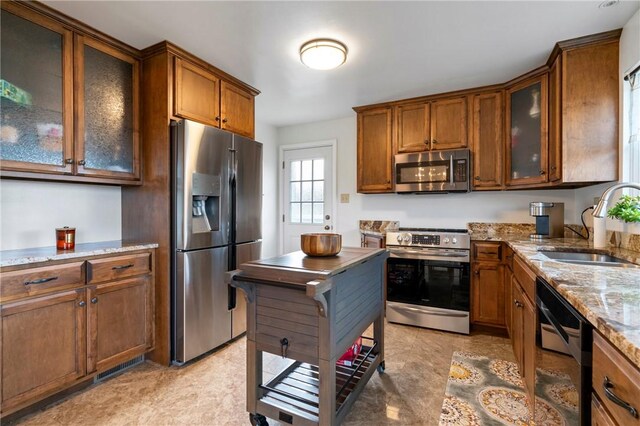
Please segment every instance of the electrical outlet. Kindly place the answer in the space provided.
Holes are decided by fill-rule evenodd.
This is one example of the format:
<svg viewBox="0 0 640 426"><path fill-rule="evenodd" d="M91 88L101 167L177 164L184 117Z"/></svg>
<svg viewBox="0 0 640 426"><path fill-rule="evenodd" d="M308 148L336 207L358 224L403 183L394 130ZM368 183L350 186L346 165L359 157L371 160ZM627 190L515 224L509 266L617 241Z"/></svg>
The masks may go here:
<svg viewBox="0 0 640 426"><path fill-rule="evenodd" d="M347 193L343 193L345 194L340 194L340 202L343 203L349 203L349 194Z"/></svg>

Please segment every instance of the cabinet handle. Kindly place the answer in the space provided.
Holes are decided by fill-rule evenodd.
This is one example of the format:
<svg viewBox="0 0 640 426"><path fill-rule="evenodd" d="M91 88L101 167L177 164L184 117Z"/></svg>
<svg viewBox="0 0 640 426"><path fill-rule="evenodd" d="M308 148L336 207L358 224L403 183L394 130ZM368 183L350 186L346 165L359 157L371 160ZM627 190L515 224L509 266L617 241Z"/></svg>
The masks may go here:
<svg viewBox="0 0 640 426"><path fill-rule="evenodd" d="M73 164L73 160L72 158L69 158L65 159L65 164Z"/></svg>
<svg viewBox="0 0 640 426"><path fill-rule="evenodd" d="M638 411L634 407L617 396L611 389L613 389L614 385L607 376L604 377L603 388L606 396L610 400L621 407L627 410L633 418L638 418Z"/></svg>
<svg viewBox="0 0 640 426"><path fill-rule="evenodd" d="M56 277L49 277L35 280L23 282L25 286L35 284L40 284L56 280L58 279L57 275Z"/></svg>
<svg viewBox="0 0 640 426"><path fill-rule="evenodd" d="M92 304L97 304L98 302L98 298L96 297L92 297L94 298L90 298L92 299L90 300Z"/></svg>
<svg viewBox="0 0 640 426"><path fill-rule="evenodd" d="M227 123L228 121L228 119L226 118L222 120L222 123Z"/></svg>
<svg viewBox="0 0 640 426"><path fill-rule="evenodd" d="M121 270L133 267L135 265L133 264L126 264L128 265L124 265L116 266L112 267L112 270Z"/></svg>
<svg viewBox="0 0 640 426"><path fill-rule="evenodd" d="M78 306L83 307L87 304L86 303L85 301L80 301L78 304Z"/></svg>
<svg viewBox="0 0 640 426"><path fill-rule="evenodd" d="M83 166L86 164L85 160L78 160L77 164Z"/></svg>
<svg viewBox="0 0 640 426"><path fill-rule="evenodd" d="M540 170L539 173L541 176L546 174L547 173L543 170Z"/></svg>

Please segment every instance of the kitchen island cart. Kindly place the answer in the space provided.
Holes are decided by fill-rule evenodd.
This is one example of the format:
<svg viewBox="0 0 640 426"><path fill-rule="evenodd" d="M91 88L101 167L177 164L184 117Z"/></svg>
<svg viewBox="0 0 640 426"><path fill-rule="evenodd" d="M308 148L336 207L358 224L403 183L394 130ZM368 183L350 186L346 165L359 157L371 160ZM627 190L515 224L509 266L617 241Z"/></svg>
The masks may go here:
<svg viewBox="0 0 640 426"><path fill-rule="evenodd" d="M269 259L248 262L228 274L230 285L243 290L247 301L247 407L252 425L268 425L265 416L291 425L337 425L341 422L376 369L384 371L384 342L383 333L384 319L383 270L388 253L383 249L343 248L339 255L328 257L309 257L300 251ZM263 384L262 357L264 351L295 361L267 383ZM373 337L363 337L362 351L350 366L336 364L341 356L373 323Z"/></svg>

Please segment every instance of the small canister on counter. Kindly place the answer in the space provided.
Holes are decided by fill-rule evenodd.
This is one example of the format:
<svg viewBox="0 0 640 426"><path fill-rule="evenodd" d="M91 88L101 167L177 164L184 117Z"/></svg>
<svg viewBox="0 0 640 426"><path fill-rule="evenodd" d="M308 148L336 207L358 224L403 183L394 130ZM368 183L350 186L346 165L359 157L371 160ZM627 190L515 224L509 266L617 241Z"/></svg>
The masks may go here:
<svg viewBox="0 0 640 426"><path fill-rule="evenodd" d="M56 246L58 250L70 250L74 249L75 245L75 228L71 228L67 226L60 228L56 228Z"/></svg>

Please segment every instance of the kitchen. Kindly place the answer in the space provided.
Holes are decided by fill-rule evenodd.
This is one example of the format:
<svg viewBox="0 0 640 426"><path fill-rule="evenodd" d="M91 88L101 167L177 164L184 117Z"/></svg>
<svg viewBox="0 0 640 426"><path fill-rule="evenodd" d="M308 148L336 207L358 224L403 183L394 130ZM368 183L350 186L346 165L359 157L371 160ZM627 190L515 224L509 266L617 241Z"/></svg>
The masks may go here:
<svg viewBox="0 0 640 426"><path fill-rule="evenodd" d="M311 148L328 147L333 150L325 159L325 176L334 176L334 182L324 190L334 205L324 205L324 212L315 228L333 227L333 231L342 234L343 247L360 247L362 235L381 238L384 232L365 221L394 222L395 227L408 228L471 229L470 250L471 265L488 268L488 279L499 289L505 283L496 278L503 273L521 274L519 281L524 290L527 273L544 277L546 267L562 267L566 263L543 261L539 257L522 265L508 260L509 251L514 249L525 259L529 259L526 249L516 243L532 233L537 233L534 223L538 220L530 215L530 202L564 203L564 225L580 225L581 212L616 181L639 181L627 172L624 123L631 115L623 102L618 113L617 101L612 106L610 92L606 92L606 80L595 79L588 88L601 95L598 120L580 121L571 108L563 110L568 118L563 118L561 131L575 130L574 125L591 126L589 132L600 132L597 147L585 147L593 137L577 131L582 137L571 139L575 134L562 135L562 139L572 141L561 147L578 146L591 154L589 158L583 158L571 151L564 152L561 162L567 169L555 189L548 182L557 182L545 176L528 188L509 181L520 177L502 171L509 156L507 152L501 151L482 159L476 150L473 123L478 112L474 109L474 96L484 96L517 86L519 76L543 77L544 84L552 87L554 63L547 63L548 58L561 56L565 66L561 73L555 68L555 78L566 74L566 80L559 79L566 94L573 81L569 75L572 55L579 45L588 50L591 43L609 46L619 43L619 62L602 60L607 66L615 65L615 85L620 84L613 100L625 89L623 77L636 66L640 58L638 36L638 2L623 2L599 9L599 2L590 2L580 5L565 3L540 5L512 3L487 3L477 7L467 3L419 3L395 7L389 3L370 5L351 3L314 4L246 3L227 4L209 3L190 4L183 15L176 17L179 26L165 22L176 13L172 3L154 3L146 8L141 4L115 3L51 2L45 4L78 20L71 21L52 12L46 12L55 23L49 25L63 34L65 81L65 111L74 111L64 115L64 130L73 128L74 137L67 141L72 162L82 161L79 135L105 130L101 125L101 109L89 97L93 87L100 94L98 83L80 90L82 79L79 70L83 70L86 79L93 71L96 79L101 74L91 69L86 54L83 66L79 47L106 52L114 57L113 47L121 53L117 57L142 58L141 62L127 62L141 67L140 92L131 94L139 103L140 148L139 170L131 170L128 176L91 174L92 169L82 164L68 166L70 171L60 173L43 170L36 172L46 176L34 177L33 172L15 171L4 162L2 176L2 251L52 246L55 242L53 230L68 225L76 228L78 244L123 240L161 244L157 248L150 246L140 247L136 253L148 252L155 263L150 269L141 268L156 284L144 288L154 290L155 334L149 338L154 343L137 351L136 355L154 345L154 351L146 356L155 363L146 362L79 393L62 403L35 415L30 414L18 421L78 423L98 418L98 414L80 405L87 395L99 395L100 389L121 390L146 376L153 383L155 375L170 374L181 386L184 397L196 393L206 407L189 417L191 407L169 415L177 417L176 423L237 423L247 421L242 371L244 371L244 342L243 337L202 359L182 367L163 368L171 362L170 319L158 312L170 312L170 228L171 214L168 165L170 161L170 137L167 124L170 118L179 117L227 129L234 134L247 136L262 143L262 258L269 258L288 251L286 231L295 236L296 226L283 226L281 217L287 191L281 190L288 175L280 173L280 164L289 156ZM366 413L376 413L375 419L392 424L436 424L439 420L453 352L478 351L498 359L515 360L510 340L504 337L507 323L490 330L482 330L491 320L478 321L470 336L400 325L388 321L385 325L386 372L378 378L375 373L344 422L350 424L368 420ZM469 178L474 190L466 193L395 194L393 183L397 183L392 161L394 154L403 151L397 145L397 119L390 111L406 110L405 120L431 112L431 133L440 117L436 105L446 97L465 98L465 130L469 147L473 149L468 169L489 174L493 172L503 175L484 191L481 183ZM346 62L335 70L321 72L309 69L300 62L299 51L304 42L317 37L337 38L346 44ZM210 117L199 117L188 109L200 107L184 95L182 104L178 102L179 93L175 81L181 81L186 89L191 82L190 97L208 89L207 84L218 84L215 89L235 100L228 103L204 102L211 110ZM118 401L118 409L113 409L113 416L99 422L150 424L164 421L152 415L153 408L138 407L127 411L130 401ZM608 242L629 249L637 248L637 225L625 225L619 220L607 220L607 229L618 233L609 234ZM551 144L554 124L552 94L542 83L540 103L527 104L527 113L537 104L544 109L537 117L549 117L548 159L538 160L552 166ZM403 34L404 20L421 22L421 17L436 14L444 19L403 37L401 49L396 33ZM444 348L442 362L438 363L435 355L428 361L398 352L399 345L417 351ZM206 40L225 40L235 24L249 18L255 20L252 32L239 34L224 43L211 43ZM81 257L82 280L98 273L101 262ZM368 132L365 120L367 111L382 110L385 127L374 121L372 128L383 130ZM431 137L424 118L421 129L407 125L408 136L412 130L422 144L422 134L430 135L426 139L443 139ZM387 152L381 155L366 158L367 152L357 145L366 139L373 140L374 152ZM562 43L557 52L554 48L555 43L603 33L598 40ZM373 189L366 187L368 177L378 178L377 172L384 174L380 187ZM371 174L362 176L361 154L369 161L380 161L369 168ZM37 398L26 398L10 408L14 411L30 406L29 401L41 400ZM273 374L278 373L277 359L264 363L265 370ZM194 369L207 377L190 388ZM495 18L504 12L513 17L520 26ZM493 223L526 223L526 227L486 226ZM225 115L234 113L243 121L239 125L232 119L224 124ZM3 152L7 152L5 139L9 144L14 138L3 129ZM507 142L506 131L498 125L501 135L488 136ZM434 61L431 56L412 53L424 48L441 61ZM228 22L228 26L214 25L204 17L215 15L215 23ZM631 282L637 282L637 275L623 267ZM77 411L86 411L88 417L66 417ZM492 108L505 114L495 122L504 123L507 108ZM576 185L569 180L581 173L593 179L576 179ZM626 316L632 322L635 310L632 303ZM316 17L310 27L305 26L307 15ZM148 396L170 401L165 389L162 395ZM547 276L546 281L553 281L561 268ZM3 308L21 303L9 298ZM431 392L430 382L438 383L441 389ZM3 46L3 64L11 51ZM425 151L409 143L407 151ZM584 266L603 274L604 267ZM545 20L544 35L539 32L540 20ZM222 386L208 387L207 382L219 381ZM340 23L337 29L328 24L333 19ZM588 225L592 226L589 212L584 214ZM96 281L99 293L101 284L105 290L109 285ZM483 247L476 244L483 239L490 239ZM225 363L233 358L241 358L236 364ZM12 7L3 2L3 14ZM622 360L633 357L623 350ZM529 17L520 16L525 9L531 12ZM480 26L475 20L495 24ZM424 40L438 40L436 47ZM620 156L612 161L611 155L619 151ZM114 366L108 362L102 366L107 370ZM527 301L536 305L535 294ZM584 185L589 180L600 183L596 185ZM233 389L227 394L217 387ZM53 393L48 390L40 396L48 397ZM472 292L477 281L471 277ZM76 117L82 117L81 106L85 109L83 121ZM527 31L535 31L536 37L530 37ZM444 109L444 117L449 117L450 110ZM110 401L108 395L102 394L103 401ZM479 179L496 178L482 174ZM139 27L138 22L147 22L146 27ZM93 371L102 371L99 360L98 365ZM287 199L289 206L297 202L292 199ZM507 34L515 40L506 43ZM131 293L142 288L133 285ZM139 268L136 262L128 271ZM24 90L25 84L13 83ZM78 181L73 183L62 182L64 179ZM9 348L3 339L3 351ZM301 22L293 27L289 21ZM168 58L175 58L176 62L170 64ZM473 178L479 175L472 173L466 177ZM281 32L275 30L280 27L288 29ZM37 291L28 297L39 297ZM615 171L609 175L611 163ZM506 307L498 310L505 315ZM192 34L184 28L194 28ZM151 120L148 111L154 111ZM473 229L472 223L481 223ZM395 231L394 226L384 230ZM84 131L79 125L86 123ZM567 229L567 236L574 234ZM609 208L617 200L612 199ZM130 361L125 357L118 361ZM97 260L108 261L109 257ZM458 29L454 33L449 27ZM88 298L87 305L93 306ZM80 346L89 344L81 341ZM390 387L396 389L388 393Z"/></svg>

